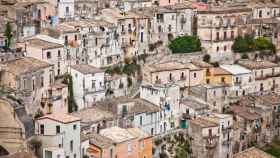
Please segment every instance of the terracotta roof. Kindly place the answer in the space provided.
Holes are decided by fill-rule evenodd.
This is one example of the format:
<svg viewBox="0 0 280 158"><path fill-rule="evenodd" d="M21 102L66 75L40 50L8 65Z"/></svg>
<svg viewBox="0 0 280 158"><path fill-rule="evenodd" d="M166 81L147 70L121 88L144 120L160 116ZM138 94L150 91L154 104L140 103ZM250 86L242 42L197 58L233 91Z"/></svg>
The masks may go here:
<svg viewBox="0 0 280 158"><path fill-rule="evenodd" d="M214 127L218 127L219 125L213 122L206 119L200 118L196 118L198 119L190 120L190 124L193 125L198 126L202 128Z"/></svg>
<svg viewBox="0 0 280 158"><path fill-rule="evenodd" d="M152 72L170 71L175 70L186 69L190 69L190 66L189 64L184 64L179 62L173 61L167 61L169 62L160 63L147 66L145 66L146 68ZM192 66L191 68L195 68L195 65L191 64ZM198 68L197 66L196 68Z"/></svg>
<svg viewBox="0 0 280 158"><path fill-rule="evenodd" d="M107 137L103 136L99 134L92 134L90 140L90 144L92 144L102 148L106 148L112 146L114 143L115 142L111 139Z"/></svg>
<svg viewBox="0 0 280 158"><path fill-rule="evenodd" d="M195 61L191 61L191 63L199 67L204 68L209 68L214 66L206 62L197 60L193 60Z"/></svg>
<svg viewBox="0 0 280 158"><path fill-rule="evenodd" d="M216 68L211 68L210 70L213 76L214 75L231 75L231 73L226 70L219 67L214 67Z"/></svg>
<svg viewBox="0 0 280 158"><path fill-rule="evenodd" d="M34 58L28 57L23 57L25 58L15 59L17 60L7 61L9 62L5 63L6 65L7 71L11 72L16 75L18 75L32 72L44 69L45 68L52 66L52 65L48 63Z"/></svg>
<svg viewBox="0 0 280 158"><path fill-rule="evenodd" d="M274 156L270 155L267 153L266 153L263 151L255 147L254 147L247 149L241 152L234 155L233 158L275 158Z"/></svg>
<svg viewBox="0 0 280 158"><path fill-rule="evenodd" d="M47 115L46 115L37 119L38 120L48 119L63 123L67 124L68 123L77 122L75 121L80 121L80 118L67 114L59 113L55 113Z"/></svg>
<svg viewBox="0 0 280 158"><path fill-rule="evenodd" d="M270 93L270 94L258 96L256 96L257 102L261 103L265 105L271 106L272 105L276 105L280 104L280 96L274 93Z"/></svg>
<svg viewBox="0 0 280 158"><path fill-rule="evenodd" d="M104 120L112 120L113 118L113 114L110 112L102 110L96 107L91 107L86 109L84 109L73 113L70 115L74 115L73 116L81 118L81 122L86 123L92 123Z"/></svg>
<svg viewBox="0 0 280 158"><path fill-rule="evenodd" d="M236 115L245 119L250 120L256 120L261 118L261 115L253 111L250 111L250 108L243 106L234 105L236 106L232 106L231 108L235 115Z"/></svg>
<svg viewBox="0 0 280 158"><path fill-rule="evenodd" d="M37 158L35 155L30 152L20 151L22 152L17 152L6 156L0 157L3 158Z"/></svg>
<svg viewBox="0 0 280 158"><path fill-rule="evenodd" d="M40 48L44 50L50 49L63 48L64 46L62 44L54 43L42 40L43 39L32 39L28 40L29 43L28 44L34 47Z"/></svg>
<svg viewBox="0 0 280 158"><path fill-rule="evenodd" d="M131 103L134 104L128 107L127 115L133 114L132 115L143 113L149 113L161 111L161 109L160 107L145 100L139 98L135 99L124 97L118 97L120 98L109 99L102 101L96 103L96 106L102 110L112 112L115 116L119 116L118 115L117 111L118 105L123 104Z"/></svg>
<svg viewBox="0 0 280 158"><path fill-rule="evenodd" d="M78 65L73 65L70 67L84 74L88 74L99 73L104 72L104 71L100 69L90 65L84 64L76 64Z"/></svg>
<svg viewBox="0 0 280 158"><path fill-rule="evenodd" d="M279 65L268 61L260 61L244 60L240 60L239 62L238 60L238 64L249 69L264 69L268 68L279 67Z"/></svg>

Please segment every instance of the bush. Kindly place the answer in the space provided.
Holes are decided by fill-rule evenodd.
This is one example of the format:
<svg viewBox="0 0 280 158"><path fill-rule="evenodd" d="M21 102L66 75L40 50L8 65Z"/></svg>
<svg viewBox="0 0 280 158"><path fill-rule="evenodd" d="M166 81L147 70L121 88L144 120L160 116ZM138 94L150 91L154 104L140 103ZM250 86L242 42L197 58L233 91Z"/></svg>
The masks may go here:
<svg viewBox="0 0 280 158"><path fill-rule="evenodd" d="M275 50L276 52L275 47L272 43L272 42L263 37L257 37L259 38L255 39L256 50L261 50L259 51L268 50L271 52L275 52Z"/></svg>
<svg viewBox="0 0 280 158"><path fill-rule="evenodd" d="M172 53L189 53L194 52L201 51L201 43L199 38L195 36L181 36L183 37L178 37L170 42L169 46L168 44L169 49L171 49Z"/></svg>
<svg viewBox="0 0 280 158"><path fill-rule="evenodd" d="M250 57L246 54L242 54L241 58L244 59L248 59Z"/></svg>
<svg viewBox="0 0 280 158"><path fill-rule="evenodd" d="M209 63L211 59L211 56L208 54L207 54L203 56L203 61Z"/></svg>
<svg viewBox="0 0 280 158"><path fill-rule="evenodd" d="M255 39L252 37L247 35L244 37L240 37L240 36L236 38L232 47L233 51L237 53L245 53L254 51L258 50L259 51L267 51L275 53L276 51L276 49L273 43L265 38L263 37L259 37Z"/></svg>
<svg viewBox="0 0 280 158"><path fill-rule="evenodd" d="M244 36L246 37L242 37L240 36L236 38L232 47L233 51L237 53L251 52L255 50L255 43L253 37L252 37L248 35Z"/></svg>

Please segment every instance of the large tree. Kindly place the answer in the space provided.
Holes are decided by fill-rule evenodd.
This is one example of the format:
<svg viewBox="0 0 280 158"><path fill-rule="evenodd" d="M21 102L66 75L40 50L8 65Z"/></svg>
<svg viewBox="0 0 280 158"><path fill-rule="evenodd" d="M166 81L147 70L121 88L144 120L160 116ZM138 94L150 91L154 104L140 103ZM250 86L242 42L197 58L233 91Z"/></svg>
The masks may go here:
<svg viewBox="0 0 280 158"><path fill-rule="evenodd" d="M232 47L233 51L237 53L251 52L255 50L255 43L253 37L252 37L248 35L244 36L246 37L242 37L240 36L236 38Z"/></svg>
<svg viewBox="0 0 280 158"><path fill-rule="evenodd" d="M169 46L167 46L171 49L172 53L189 53L194 52L201 51L201 43L199 38L195 36L181 36L183 37L178 37L170 42Z"/></svg>
<svg viewBox="0 0 280 158"><path fill-rule="evenodd" d="M259 37L255 39L256 50L261 50L259 51L266 50L267 50L271 52L275 52L275 48L276 49L272 42L267 39L264 37Z"/></svg>
<svg viewBox="0 0 280 158"><path fill-rule="evenodd" d="M5 30L4 34L6 38L5 47L8 48L10 47L13 34L12 36L12 27L10 23L11 22L7 22L5 28Z"/></svg>

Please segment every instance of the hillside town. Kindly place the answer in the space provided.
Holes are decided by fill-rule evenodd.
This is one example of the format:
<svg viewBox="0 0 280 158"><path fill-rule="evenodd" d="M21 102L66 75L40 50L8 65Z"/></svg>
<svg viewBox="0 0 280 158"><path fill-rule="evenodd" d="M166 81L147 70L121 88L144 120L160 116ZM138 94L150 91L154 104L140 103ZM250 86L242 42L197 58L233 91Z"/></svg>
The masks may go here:
<svg viewBox="0 0 280 158"><path fill-rule="evenodd" d="M280 0L274 0L0 0L0 158L7 158L280 158Z"/></svg>

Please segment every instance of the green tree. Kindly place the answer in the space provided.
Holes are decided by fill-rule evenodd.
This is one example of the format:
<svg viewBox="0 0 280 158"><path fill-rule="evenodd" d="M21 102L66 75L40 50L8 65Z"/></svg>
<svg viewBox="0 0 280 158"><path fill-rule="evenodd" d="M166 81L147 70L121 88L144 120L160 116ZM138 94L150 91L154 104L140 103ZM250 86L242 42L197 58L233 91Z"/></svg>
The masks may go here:
<svg viewBox="0 0 280 158"><path fill-rule="evenodd" d="M64 83L68 85L68 112L71 113L75 111L77 111L78 108L76 103L75 101L74 94L73 83L72 76L69 74L65 74L63 83Z"/></svg>
<svg viewBox="0 0 280 158"><path fill-rule="evenodd" d="M267 39L264 37L259 37L255 39L256 50L261 50L259 51L266 50L270 50L271 52L275 52L275 47L272 42Z"/></svg>
<svg viewBox="0 0 280 158"><path fill-rule="evenodd" d="M5 47L8 48L10 47L13 34L12 36L12 27L10 23L11 22L7 22L5 28L4 36L6 37Z"/></svg>
<svg viewBox="0 0 280 158"><path fill-rule="evenodd" d="M184 36L180 37L175 38L177 39L172 40L168 46L172 53L189 53L194 52L201 51L201 43L199 38L195 36Z"/></svg>
<svg viewBox="0 0 280 158"><path fill-rule="evenodd" d="M246 37L242 37L240 36L236 38L232 47L233 51L237 53L240 53L251 52L255 50L255 43L253 37L252 37L248 35L244 36Z"/></svg>

